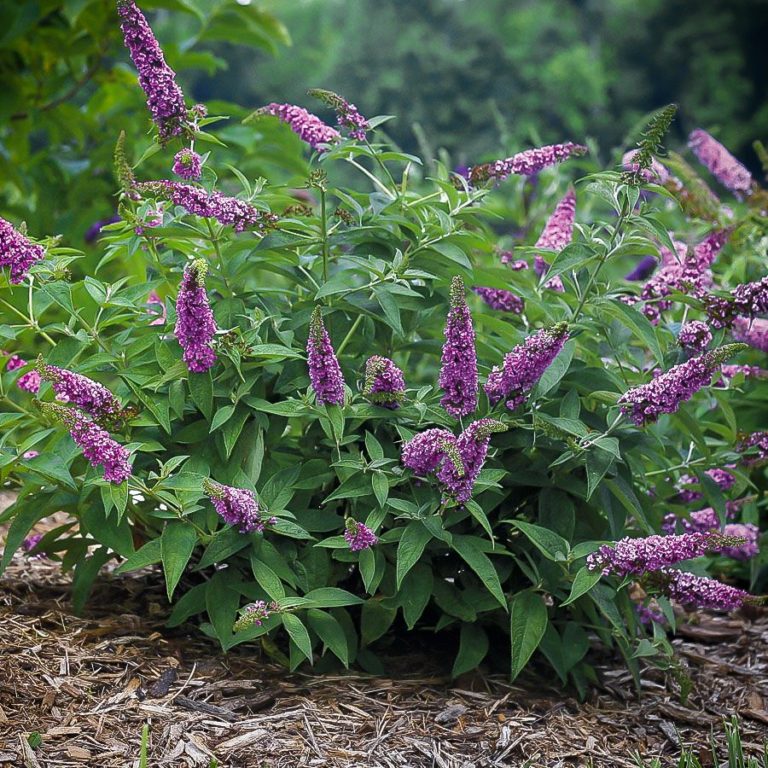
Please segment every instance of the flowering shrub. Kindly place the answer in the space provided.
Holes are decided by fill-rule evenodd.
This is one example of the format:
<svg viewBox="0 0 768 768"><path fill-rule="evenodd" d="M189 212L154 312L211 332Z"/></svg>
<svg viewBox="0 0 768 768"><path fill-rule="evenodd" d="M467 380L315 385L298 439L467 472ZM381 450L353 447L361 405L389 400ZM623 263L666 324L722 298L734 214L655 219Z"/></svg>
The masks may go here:
<svg viewBox="0 0 768 768"><path fill-rule="evenodd" d="M759 479L768 451L765 433L745 434L743 397L762 385L759 365L766 345L756 316L768 312L760 265L765 256L764 193L711 137L692 144L717 179L743 199L726 208L681 157L660 157L659 145L673 110L657 114L624 168L584 176L571 188L563 178L590 162L574 142L526 151L454 175L440 166L432 179L418 173L419 160L376 142L379 118L365 119L353 104L324 90L314 94L339 112L335 129L300 107L272 104L252 114L242 130L256 130L261 121L279 121L305 141L313 170L290 186L219 166L205 107L187 105L139 8L130 0L117 0L126 40L147 100L169 171L185 180L146 179L121 137L116 153L121 218L103 229L104 258L95 273L73 280L67 267L80 254L2 220L4 374L0 470L19 498L1 517L11 523L1 568L44 517L61 510L71 518L31 545L74 570L74 603L81 606L101 565L117 559L120 572L161 565L175 625L193 618L226 649L260 639L267 651L295 666L328 650L341 661L377 669L372 647L384 634L417 627L456 638L456 676L503 649L515 676L538 650L560 677L584 689L591 679L589 634L620 651L637 674L637 656L669 651L661 621L675 624L670 599L686 606L739 607L749 592L705 576L706 567L737 577L727 558L751 558L757 552L756 505L750 478ZM512 241L497 213L515 206L522 188L534 205L527 231ZM348 168L355 172L353 186L340 185ZM143 278L126 268L140 258Z"/></svg>

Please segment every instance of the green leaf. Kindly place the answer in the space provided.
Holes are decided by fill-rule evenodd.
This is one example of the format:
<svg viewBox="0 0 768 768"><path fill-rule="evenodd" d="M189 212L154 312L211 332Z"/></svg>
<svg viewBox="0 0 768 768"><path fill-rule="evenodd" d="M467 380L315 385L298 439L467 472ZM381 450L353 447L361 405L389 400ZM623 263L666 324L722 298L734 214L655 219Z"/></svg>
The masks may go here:
<svg viewBox="0 0 768 768"><path fill-rule="evenodd" d="M324 587L309 591L304 596L306 600L311 601L313 607L324 608L328 608L362 604L364 601L346 590L335 587Z"/></svg>
<svg viewBox="0 0 768 768"><path fill-rule="evenodd" d="M554 360L546 370L536 385L531 396L533 398L542 397L555 388L568 370L572 361L576 347L575 340L571 340L567 342Z"/></svg>
<svg viewBox="0 0 768 768"><path fill-rule="evenodd" d="M403 613L403 617L409 629L413 629L431 599L434 577L431 567L426 564L418 563L405 577L401 588L398 593L398 601Z"/></svg>
<svg viewBox="0 0 768 768"><path fill-rule="evenodd" d="M596 257L595 252L583 243L576 242L567 245L554 257L543 281L548 281L561 274L576 270L587 264Z"/></svg>
<svg viewBox="0 0 768 768"><path fill-rule="evenodd" d="M372 491L370 478L361 472L349 476L351 477L341 483L339 487L326 497L323 501L324 504L337 499L348 498L355 498L370 495Z"/></svg>
<svg viewBox="0 0 768 768"><path fill-rule="evenodd" d="M371 476L371 481L373 492L380 507L383 508L386 504L389 492L389 482L386 475L381 472L374 472Z"/></svg>
<svg viewBox="0 0 768 768"><path fill-rule="evenodd" d="M387 631L396 617L397 611L395 608L391 608L384 606L380 600L373 598L364 603L362 608L361 621L361 637L363 645L369 645L384 635Z"/></svg>
<svg viewBox="0 0 768 768"><path fill-rule="evenodd" d="M455 678L478 667L487 654L489 647L489 641L486 633L478 624L464 622L461 627L459 650L452 669L451 677Z"/></svg>
<svg viewBox="0 0 768 768"><path fill-rule="evenodd" d="M307 615L309 625L317 634L325 645L347 667L349 663L349 651L345 632L338 620L328 613L324 611L312 608L308 610Z"/></svg>
<svg viewBox="0 0 768 768"><path fill-rule="evenodd" d="M308 661L312 664L313 658L311 641L307 630L301 620L295 615L291 613L282 613L281 617L283 625L291 638L299 650Z"/></svg>
<svg viewBox="0 0 768 768"><path fill-rule="evenodd" d="M208 583L205 596L206 610L212 626L221 645L224 650L228 649L233 633L232 629L237 617L237 613L240 600L239 592L232 588L231 572L226 570L215 573Z"/></svg>
<svg viewBox="0 0 768 768"><path fill-rule="evenodd" d="M428 542L432 539L432 535L419 520L414 520L409 523L404 530L398 545L396 560L396 584L398 591L406 575L419 560Z"/></svg>
<svg viewBox="0 0 768 768"><path fill-rule="evenodd" d="M190 559L197 542L197 534L194 528L188 523L178 520L172 520L167 523L161 536L161 559L165 576L168 599L171 601L173 593Z"/></svg>
<svg viewBox="0 0 768 768"><path fill-rule="evenodd" d="M525 666L541 641L548 623L547 610L541 596L531 590L527 590L514 595L510 605L511 665L511 675L512 681L516 678Z"/></svg>
<svg viewBox="0 0 768 768"><path fill-rule="evenodd" d="M480 579L484 585L506 610L507 606L507 601L496 570L491 560L483 551L485 543L477 537L466 535L454 535L452 545L454 549L470 567Z"/></svg>
<svg viewBox="0 0 768 768"><path fill-rule="evenodd" d="M601 448L596 445L587 451L586 458L587 492L586 500L589 500L596 489L597 489L605 475L615 462L615 457L612 453Z"/></svg>
<svg viewBox="0 0 768 768"><path fill-rule="evenodd" d="M31 498L27 497L16 502L18 509L9 528L4 544L3 556L0 562L0 574L2 574L33 526L41 519L50 513L48 509L32 502Z"/></svg>
<svg viewBox="0 0 768 768"><path fill-rule="evenodd" d="M161 539L157 538L149 541L138 550L132 554L114 570L116 574L127 573L131 571L136 570L161 562L162 557L161 550Z"/></svg>
<svg viewBox="0 0 768 768"><path fill-rule="evenodd" d="M257 582L269 596L273 600L277 601L286 596L285 590L281 580L273 570L265 563L260 560L255 553L252 553L250 560L253 574Z"/></svg>
<svg viewBox="0 0 768 768"><path fill-rule="evenodd" d="M643 342L643 347L650 350L660 366L664 367L664 355L658 339L656 330L647 318L639 311L620 301L616 300L603 304L600 308L600 313L616 320L629 329Z"/></svg>
<svg viewBox="0 0 768 768"><path fill-rule="evenodd" d="M106 547L98 547L92 555L76 564L71 588L73 610L75 614L81 614L96 578L101 568L111 557Z"/></svg>
<svg viewBox="0 0 768 768"><path fill-rule="evenodd" d="M555 561L563 561L567 559L570 549L568 542L558 534L548 529L520 520L513 520L512 524L528 537L528 539L549 559Z"/></svg>
<svg viewBox="0 0 768 768"><path fill-rule="evenodd" d="M568 599L561 603L561 606L568 605L589 591L601 578L601 569L591 570L584 566L579 570L574 579Z"/></svg>
<svg viewBox="0 0 768 768"><path fill-rule="evenodd" d="M188 383L190 394L192 400L209 422L213 413L213 384L211 372L208 371L204 373L189 373Z"/></svg>

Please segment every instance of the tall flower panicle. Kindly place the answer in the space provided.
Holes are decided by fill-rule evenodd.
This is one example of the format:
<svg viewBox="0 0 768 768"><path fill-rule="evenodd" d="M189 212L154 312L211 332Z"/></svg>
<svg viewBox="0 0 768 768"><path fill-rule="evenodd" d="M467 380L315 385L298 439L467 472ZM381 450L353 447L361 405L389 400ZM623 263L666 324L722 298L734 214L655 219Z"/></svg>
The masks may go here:
<svg viewBox="0 0 768 768"><path fill-rule="evenodd" d="M31 266L44 258L45 252L43 246L31 242L28 237L17 231L6 219L0 218L0 269L8 267L10 271L9 279L12 284L19 284L24 280Z"/></svg>
<svg viewBox="0 0 768 768"><path fill-rule="evenodd" d="M85 376L56 366L45 364L40 356L36 367L43 379L50 382L58 400L70 403L76 406L90 415L97 421L113 422L120 419L123 410L121 404L112 392L100 383L96 382Z"/></svg>
<svg viewBox="0 0 768 768"><path fill-rule="evenodd" d="M484 303L493 309L516 314L522 314L524 307L524 300L516 294L508 290L481 286L475 286L472 290L482 299Z"/></svg>
<svg viewBox="0 0 768 768"><path fill-rule="evenodd" d="M680 529L685 533L720 531L721 526L718 514L711 506L690 513L687 518L679 517L673 513L665 515L662 526L662 532L670 534L674 534ZM725 518L729 520L734 519L738 510L743 504L743 500L729 501L726 504Z"/></svg>
<svg viewBox="0 0 768 768"><path fill-rule="evenodd" d="M475 345L475 335L470 311L466 303L464 283L460 276L455 276L452 280L450 292L450 306L444 331L445 341L443 346L439 384L444 393L440 403L450 415L458 419L471 413L477 408L478 382L477 360Z"/></svg>
<svg viewBox="0 0 768 768"><path fill-rule="evenodd" d="M126 46L137 70L139 82L147 97L147 104L153 120L157 126L161 144L183 132L188 125L187 110L182 91L175 81L176 73L167 65L162 51L146 19L133 0L117 0L117 7Z"/></svg>
<svg viewBox="0 0 768 768"><path fill-rule="evenodd" d="M344 537L349 547L350 551L357 552L371 547L377 543L378 539L371 529L364 524L351 518L347 518L345 525Z"/></svg>
<svg viewBox="0 0 768 768"><path fill-rule="evenodd" d="M726 148L705 131L699 128L689 135L689 146L702 164L729 190L740 196L749 195L752 189L752 177L747 168L728 152Z"/></svg>
<svg viewBox="0 0 768 768"><path fill-rule="evenodd" d="M768 460L768 431L758 431L745 436L736 446L736 450L743 455L743 462L748 465L759 463ZM754 452L750 449L756 449Z"/></svg>
<svg viewBox="0 0 768 768"><path fill-rule="evenodd" d="M740 344L730 344L689 360L672 368L644 385L628 390L618 401L623 412L629 415L637 426L655 422L661 414L676 412L682 403L690 399L697 392L710 384L713 374L727 358L747 347Z"/></svg>
<svg viewBox="0 0 768 768"><path fill-rule="evenodd" d="M489 375L485 387L486 394L493 405L506 398L506 407L512 410L524 402L532 389L561 350L568 338L567 324L559 323L549 328L540 329L506 355L501 368L495 366Z"/></svg>
<svg viewBox="0 0 768 768"><path fill-rule="evenodd" d="M725 584L714 579L671 568L662 568L654 579L665 594L683 605L705 609L734 610L740 607L752 597L748 592Z"/></svg>
<svg viewBox="0 0 768 768"><path fill-rule="evenodd" d="M252 491L224 485L206 478L203 482L203 489L205 493L211 500L217 513L227 524L236 526L241 533L263 532L267 525L273 525L278 521L273 517L264 519L257 501Z"/></svg>
<svg viewBox="0 0 768 768"><path fill-rule="evenodd" d="M65 425L74 441L81 449L86 460L94 467L103 467L103 476L105 480L114 484L120 484L131 475L130 455L127 449L112 439L108 432L79 410L69 408L53 403L40 403L40 409Z"/></svg>
<svg viewBox="0 0 768 768"><path fill-rule="evenodd" d="M584 154L588 149L584 146L571 142L561 144L549 145L520 152L511 157L485 164L472 167L469 171L469 182L474 185L490 180L502 181L512 174L530 176L548 167L565 160L574 155Z"/></svg>
<svg viewBox="0 0 768 768"><path fill-rule="evenodd" d="M207 266L203 260L196 260L185 268L178 294L176 305L177 319L174 332L183 350L183 359L191 372L200 373L207 371L214 365L216 358L212 345L217 328L210 306L204 283Z"/></svg>
<svg viewBox="0 0 768 768"><path fill-rule="evenodd" d="M625 277L626 280L631 281L638 281L645 280L652 275L659 263L655 257L649 255L641 258L634 267Z"/></svg>
<svg viewBox="0 0 768 768"><path fill-rule="evenodd" d="M721 546L740 543L713 532L697 532L678 535L653 535L643 538L624 538L609 545L604 545L587 557L587 567L591 570L601 570L603 575L615 575L621 577L642 575L647 572L657 571L667 566L701 556Z"/></svg>
<svg viewBox="0 0 768 768"><path fill-rule="evenodd" d="M334 92L322 89L309 89L308 94L318 99L332 108L336 112L337 122L340 127L347 130L350 137L362 141L366 141L366 132L371 129L369 122L359 111L356 106Z"/></svg>
<svg viewBox="0 0 768 768"><path fill-rule="evenodd" d="M437 470L437 478L442 483L446 496L454 499L459 504L463 504L471 498L473 487L482 468L486 458L492 434L508 430L505 424L495 420L486 418L474 422L465 429L457 439L456 444L461 460L462 467L457 468L456 464L450 461L444 461Z"/></svg>
<svg viewBox="0 0 768 768"><path fill-rule="evenodd" d="M638 150L631 150L623 155L622 160L622 165L625 170L639 175L640 179L647 183L663 184L669 180L669 173L666 167L655 158L651 158L651 163L649 168L641 168L638 162L635 161Z"/></svg>
<svg viewBox="0 0 768 768"><path fill-rule="evenodd" d="M684 349L698 353L702 353L712 341L713 337L708 325L702 321L694 320L688 322L682 326L678 335L678 342Z"/></svg>
<svg viewBox="0 0 768 768"><path fill-rule="evenodd" d="M321 149L322 145L333 144L340 140L341 136L338 131L327 125L316 116L310 113L304 108L289 104L270 103L259 111L260 114L266 114L274 116L289 126L292 132L313 149Z"/></svg>
<svg viewBox="0 0 768 768"><path fill-rule="evenodd" d="M178 176L186 180L199 180L202 172L202 157L190 148L184 148L174 155L174 162L172 168L173 172Z"/></svg>
<svg viewBox="0 0 768 768"><path fill-rule="evenodd" d="M416 435L409 441L403 444L401 451L401 461L405 467L412 470L416 475L424 477L437 471L446 459L452 463L456 472L461 475L464 471L463 464L459 451L456 438L450 431L439 428L432 428Z"/></svg>
<svg viewBox="0 0 768 768"><path fill-rule="evenodd" d="M363 390L363 395L372 402L386 408L395 409L400 407L405 395L405 384L402 370L398 367L388 358L379 356L372 356L367 360L365 368L365 380Z"/></svg>
<svg viewBox="0 0 768 768"><path fill-rule="evenodd" d="M323 322L321 309L318 305L313 312L310 323L309 335L307 345L307 357L310 380L316 397L316 402L320 405L344 405L344 381L340 366Z"/></svg>
<svg viewBox="0 0 768 768"><path fill-rule="evenodd" d="M571 241L575 219L576 201L574 189L570 189L558 203L546 224L534 247L559 252ZM534 269L539 277L544 276L549 269L549 264L541 255L536 254ZM560 277L557 276L545 284L546 287L559 292L563 292L564 288Z"/></svg>
<svg viewBox="0 0 768 768"><path fill-rule="evenodd" d="M253 626L262 626L263 622L269 618L272 614L281 612L280 606L274 600L268 603L263 600L259 600L250 604L245 607L242 614L238 619L233 626L232 631L236 633Z"/></svg>
<svg viewBox="0 0 768 768"><path fill-rule="evenodd" d="M217 191L208 192L201 187L167 180L138 183L135 188L137 192L144 192L168 199L175 205L182 207L187 213L206 218L213 218L223 225L232 225L236 232L252 229L262 233L273 227L278 219L275 215L258 209L243 200L226 196Z"/></svg>
<svg viewBox="0 0 768 768"><path fill-rule="evenodd" d="M705 307L711 324L716 328L723 328L731 326L737 317L752 318L758 315L768 314L768 276L756 281L739 285L726 297L716 296L711 294L704 297Z"/></svg>
<svg viewBox="0 0 768 768"><path fill-rule="evenodd" d="M754 348L764 352L768 352L768 320L761 318L750 318L738 316L734 318L732 332L734 339L748 344Z"/></svg>

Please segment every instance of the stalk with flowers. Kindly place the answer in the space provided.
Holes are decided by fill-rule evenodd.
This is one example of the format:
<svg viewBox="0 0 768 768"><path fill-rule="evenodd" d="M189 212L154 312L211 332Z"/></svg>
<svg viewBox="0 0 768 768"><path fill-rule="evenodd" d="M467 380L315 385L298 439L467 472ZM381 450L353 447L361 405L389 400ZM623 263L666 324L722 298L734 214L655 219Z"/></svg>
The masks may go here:
<svg viewBox="0 0 768 768"><path fill-rule="evenodd" d="M567 141L476 164L463 176L439 165L434 179L423 176L419 161L380 142L379 124L341 96L317 88L311 93L337 114L334 127L299 105L259 105L239 128L259 143L267 130L297 151L294 163L271 178L250 178L216 157L228 135L202 105L189 106L142 11L133 0L118 0L115 10L155 128L153 145L133 148L115 136L120 218L102 229L103 262L80 276L77 253L14 222L0 222L1 292L28 298L26 311L1 298L3 353L0 473L17 500L2 516L11 523L1 567L53 512L67 512L73 525L45 532L33 546L74 569L73 599L80 608L100 567L155 568L173 602L170 624L193 621L226 650L242 643L261 646L293 667L326 654L373 669L379 640L418 627L442 632L456 645L455 676L487 660L518 674L534 658L584 692L591 679L589 644L615 647L638 675L637 647L651 638L661 660L671 651L661 620L674 624L673 605L731 610L755 599L744 564L760 563L759 490L768 441L743 399L760 390L766 291L759 261L746 246L763 238L754 210L765 194L713 138L692 137L693 151L735 200L717 204L716 221L691 215L689 183L666 166L660 142L675 110L656 116L621 170L598 171L582 145ZM497 212L514 207L522 193L533 201L526 233L513 238ZM142 162L149 152L166 158L169 178L147 178Z"/></svg>

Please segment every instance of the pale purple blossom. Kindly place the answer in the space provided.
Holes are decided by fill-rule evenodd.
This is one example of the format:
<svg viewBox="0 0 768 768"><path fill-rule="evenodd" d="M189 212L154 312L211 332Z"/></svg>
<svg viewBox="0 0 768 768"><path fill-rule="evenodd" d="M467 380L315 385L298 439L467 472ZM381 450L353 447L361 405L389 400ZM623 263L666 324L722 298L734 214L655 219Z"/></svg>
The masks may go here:
<svg viewBox="0 0 768 768"><path fill-rule="evenodd" d="M548 167L565 160L574 155L580 155L587 151L587 147L571 142L561 144L549 145L543 147L526 150L508 158L472 167L469 171L469 180L471 184L476 184L491 180L501 181L513 174L530 176Z"/></svg>
<svg viewBox="0 0 768 768"><path fill-rule="evenodd" d="M764 431L757 431L743 437L736 446L736 450L743 455L743 462L748 465L764 461L768 458L768 432ZM753 448L757 450L754 452L749 452Z"/></svg>
<svg viewBox="0 0 768 768"><path fill-rule="evenodd" d="M183 350L183 359L191 372L200 373L207 371L215 364L216 356L212 345L217 329L206 291L204 280L207 266L203 260L196 260L185 268L178 294L176 304L177 319L174 332L179 343Z"/></svg>
<svg viewBox="0 0 768 768"><path fill-rule="evenodd" d="M751 598L750 594L743 590L730 586L711 578L701 576L671 568L664 568L659 571L657 580L661 589L666 595L684 605L705 609L733 610L740 607Z"/></svg>
<svg viewBox="0 0 768 768"><path fill-rule="evenodd" d="M126 46L137 70L139 82L147 97L147 104L153 120L157 126L161 144L183 132L188 124L186 107L183 93L175 81L176 73L167 65L162 51L146 19L133 0L118 0L117 7Z"/></svg>
<svg viewBox="0 0 768 768"><path fill-rule="evenodd" d="M475 345L475 335L470 311L466 303L464 283L460 276L455 276L452 281L450 292L450 306L444 331L445 339L442 351L439 385L444 393L440 403L450 415L458 419L471 413L477 408L478 382L477 360Z"/></svg>
<svg viewBox="0 0 768 768"><path fill-rule="evenodd" d="M264 621L268 619L272 614L280 612L280 606L274 600L268 603L263 600L258 600L244 607L242 615L238 619L233 626L233 632L238 632L253 626L262 626Z"/></svg>
<svg viewBox="0 0 768 768"><path fill-rule="evenodd" d="M733 322L732 333L735 340L749 344L750 346L763 352L768 353L768 319L758 318L752 318L737 316Z"/></svg>
<svg viewBox="0 0 768 768"><path fill-rule="evenodd" d="M729 153L727 149L704 130L698 128L689 135L689 146L702 164L727 188L739 196L749 195L752 189L753 181L750 173L745 166Z"/></svg>
<svg viewBox="0 0 768 768"><path fill-rule="evenodd" d="M361 141L366 141L366 132L371 129L369 122L359 111L356 106L334 92L322 89L309 89L308 94L320 100L335 110L337 123L342 129L346 129L351 138Z"/></svg>
<svg viewBox="0 0 768 768"><path fill-rule="evenodd" d="M425 477L430 474L436 472L447 457L457 465L457 471L464 471L459 469L462 465L456 438L449 430L438 428L431 428L414 436L411 440L403 444L401 451L401 461L406 468L410 469L418 476Z"/></svg>
<svg viewBox="0 0 768 768"><path fill-rule="evenodd" d="M289 104L270 103L259 111L263 114L268 114L276 117L282 122L288 125L293 132L313 149L321 149L322 145L335 144L341 137L338 131L327 125L315 115L310 113L304 108Z"/></svg>
<svg viewBox="0 0 768 768"><path fill-rule="evenodd" d="M559 201L541 233L534 247L559 253L572 239L575 219L576 203L575 191L570 188L563 198ZM541 255L537 253L534 263L534 270L539 277L546 275L550 265ZM564 292L564 287L560 276L556 276L545 283L545 287L558 292Z"/></svg>
<svg viewBox="0 0 768 768"><path fill-rule="evenodd" d="M202 157L190 148L184 148L174 155L174 162L172 168L173 172L178 176L186 180L199 180L202 172Z"/></svg>
<svg viewBox="0 0 768 768"><path fill-rule="evenodd" d="M36 395L41 385L41 378L39 372L34 369L22 375L18 379L16 383L19 388ZM6 371L13 371L28 365L28 361L13 353L6 362Z"/></svg>
<svg viewBox="0 0 768 768"><path fill-rule="evenodd" d="M505 289L494 288L481 286L475 286L472 290L482 299L484 303L493 309L520 315L524 310L524 301L521 297L514 293Z"/></svg>
<svg viewBox="0 0 768 768"><path fill-rule="evenodd" d="M515 259L514 252L512 251L502 251L500 254L500 259L501 263L508 266L514 271L521 271L529 268L529 264L523 259Z"/></svg>
<svg viewBox="0 0 768 768"><path fill-rule="evenodd" d="M120 403L112 392L101 384L83 375L56 366L44 364L40 358L36 367L44 380L49 381L58 400L73 404L90 415L97 421L113 422L119 419L123 409Z"/></svg>
<svg viewBox="0 0 768 768"><path fill-rule="evenodd" d="M685 349L697 353L702 353L712 341L713 337L708 325L702 321L694 320L686 323L680 330L678 336L678 343Z"/></svg>
<svg viewBox="0 0 768 768"><path fill-rule="evenodd" d="M723 365L721 368L721 373L723 377L729 379L739 374L743 375L746 378L768 378L768 370L760 368L759 366L741 365Z"/></svg>
<svg viewBox="0 0 768 768"><path fill-rule="evenodd" d="M682 503L690 503L703 498L703 493L699 491L691 489L690 486L698 485L698 479L688 474L681 475L677 484L679 491L678 495ZM726 469L718 468L707 470L705 474L711 478L723 492L728 490L735 484L736 480L735 476Z"/></svg>
<svg viewBox="0 0 768 768"><path fill-rule="evenodd" d="M31 266L45 257L45 250L41 245L31 242L28 237L19 232L5 219L0 218L0 269L6 267L10 269L9 278L10 284L19 284L24 280Z"/></svg>
<svg viewBox="0 0 768 768"><path fill-rule="evenodd" d="M535 385L560 352L568 338L568 332L566 323L559 323L549 328L541 329L529 337L505 356L501 368L495 365L487 379L485 391L492 405L496 405L501 399L506 399L506 408L513 410L524 402Z"/></svg>
<svg viewBox="0 0 768 768"><path fill-rule="evenodd" d="M380 356L372 356L367 360L365 368L365 380L363 390L363 395L372 402L383 407L394 409L400 407L405 395L405 384L402 370L388 358Z"/></svg>
<svg viewBox="0 0 768 768"><path fill-rule="evenodd" d="M236 526L241 533L263 532L267 525L273 525L278 521L273 517L266 519L262 517L261 510L253 492L249 490L224 485L206 478L203 482L203 490L210 499L216 511L226 524Z"/></svg>
<svg viewBox="0 0 768 768"><path fill-rule="evenodd" d="M307 344L307 360L310 379L318 405L344 405L344 381L340 366L323 321L321 309L318 305L313 312L310 322L309 334Z"/></svg>
<svg viewBox="0 0 768 768"><path fill-rule="evenodd" d="M39 456L39 452L35 450L29 450L25 452L24 452L22 456L22 458L26 460L30 460L35 458Z"/></svg>
<svg viewBox="0 0 768 768"><path fill-rule="evenodd" d="M347 518L345 525L344 537L349 547L350 551L357 552L371 547L377 543L378 539L371 529L364 524L351 518Z"/></svg>

